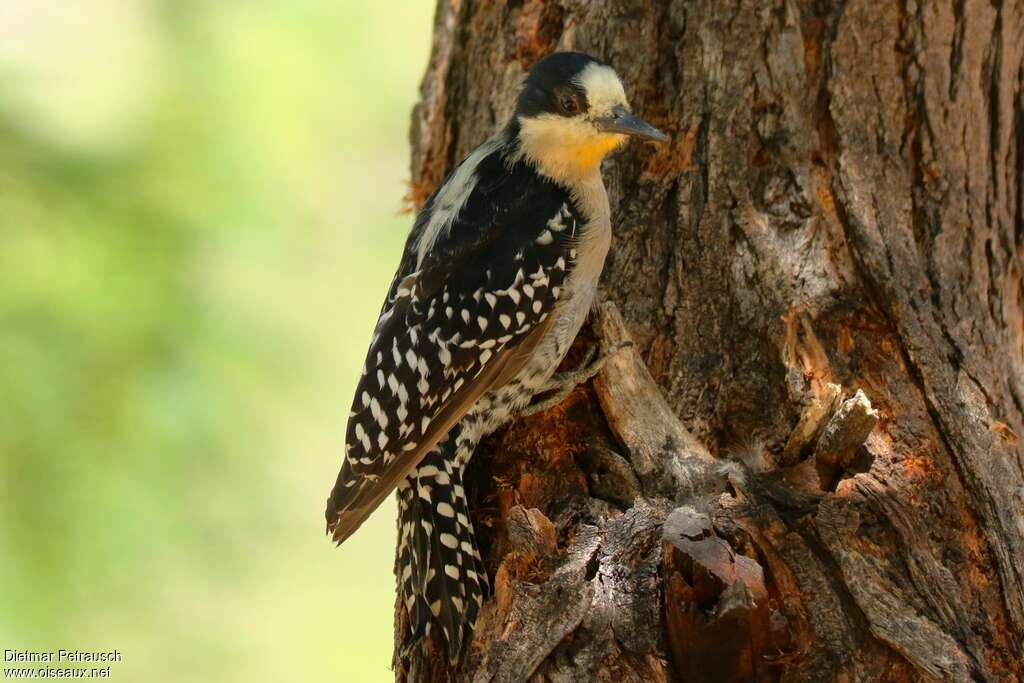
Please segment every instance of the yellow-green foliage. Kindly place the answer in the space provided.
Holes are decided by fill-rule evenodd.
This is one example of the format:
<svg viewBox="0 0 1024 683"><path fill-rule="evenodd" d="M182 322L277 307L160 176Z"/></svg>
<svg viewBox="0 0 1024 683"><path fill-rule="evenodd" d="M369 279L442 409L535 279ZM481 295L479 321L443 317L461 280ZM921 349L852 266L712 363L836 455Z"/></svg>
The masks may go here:
<svg viewBox="0 0 1024 683"><path fill-rule="evenodd" d="M416 0L277 0L243 1L36 0L9 3L0 22L0 648L118 648L125 661L112 666L113 679L136 681L390 681L393 507L388 504L340 551L323 536L322 508L341 457L345 415L369 335L411 218L397 215L407 170L408 116L429 51L432 3Z"/></svg>

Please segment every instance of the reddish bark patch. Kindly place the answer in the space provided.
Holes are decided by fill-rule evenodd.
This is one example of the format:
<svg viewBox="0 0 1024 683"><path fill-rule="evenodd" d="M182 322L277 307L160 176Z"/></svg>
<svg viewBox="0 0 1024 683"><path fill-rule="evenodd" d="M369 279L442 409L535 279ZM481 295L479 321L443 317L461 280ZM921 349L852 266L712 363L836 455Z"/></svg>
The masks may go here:
<svg viewBox="0 0 1024 683"><path fill-rule="evenodd" d="M564 11L559 5L541 0L529 0L523 4L515 21L515 37L513 43L513 57L526 69L539 59L555 49L562 33Z"/></svg>

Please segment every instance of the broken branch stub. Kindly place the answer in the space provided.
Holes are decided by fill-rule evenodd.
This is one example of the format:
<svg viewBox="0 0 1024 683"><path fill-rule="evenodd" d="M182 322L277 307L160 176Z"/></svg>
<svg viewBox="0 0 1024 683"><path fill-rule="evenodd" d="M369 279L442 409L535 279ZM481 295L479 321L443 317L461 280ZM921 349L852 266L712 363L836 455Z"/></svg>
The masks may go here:
<svg viewBox="0 0 1024 683"><path fill-rule="evenodd" d="M716 682L762 680L770 663L769 655L780 649L772 636L775 632L763 568L757 561L737 552L724 540L715 534L709 516L687 506L675 509L666 519L663 529L663 560L665 613L669 649L675 666L683 681Z"/></svg>
<svg viewBox="0 0 1024 683"><path fill-rule="evenodd" d="M624 448L647 497L664 496L679 503L714 489L719 478L714 473L715 460L681 423L667 403L632 342L621 315L613 303L605 301L599 305L595 329L601 341L603 353L618 349L607 361L594 381L594 388L609 426Z"/></svg>
<svg viewBox="0 0 1024 683"><path fill-rule="evenodd" d="M808 405L804 408L797 425L790 434L779 458L779 466L786 467L796 465L800 460L802 455L815 441L821 433L829 419L840 405L842 391L839 385L832 383L825 383L819 396L814 397Z"/></svg>
<svg viewBox="0 0 1024 683"><path fill-rule="evenodd" d="M813 457L823 490L832 490L845 469L850 465L857 450L866 440L878 422L879 416L862 390L858 390L854 396L843 403L824 427L815 447Z"/></svg>

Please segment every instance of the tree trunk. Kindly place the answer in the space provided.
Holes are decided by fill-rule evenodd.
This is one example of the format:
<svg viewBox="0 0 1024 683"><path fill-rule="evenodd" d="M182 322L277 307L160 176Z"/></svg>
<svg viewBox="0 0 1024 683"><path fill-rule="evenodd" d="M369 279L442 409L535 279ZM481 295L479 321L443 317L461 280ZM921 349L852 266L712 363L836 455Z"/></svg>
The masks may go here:
<svg viewBox="0 0 1024 683"><path fill-rule="evenodd" d="M578 362L589 342L610 350L631 339L595 380L552 410L518 422L480 447L468 475L475 525L495 587L463 661L450 668L435 641L395 659L398 680L537 681L1016 681L1024 679L1024 470L1018 435L1024 433L1024 3L1020 0L846 0L522 0L506 2L439 0L432 57L413 119L413 201L420 200L508 115L521 77L535 60L554 49L578 49L608 61L620 72L635 110L674 138L662 148L635 143L604 163L615 228L598 311L568 360ZM404 614L398 611L396 641L402 641Z"/></svg>

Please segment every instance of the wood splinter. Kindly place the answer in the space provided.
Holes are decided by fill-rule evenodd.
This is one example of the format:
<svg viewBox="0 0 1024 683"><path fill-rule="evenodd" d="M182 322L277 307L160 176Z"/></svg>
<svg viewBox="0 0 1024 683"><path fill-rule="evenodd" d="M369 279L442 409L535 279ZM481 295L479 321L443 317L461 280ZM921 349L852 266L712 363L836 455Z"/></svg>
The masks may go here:
<svg viewBox="0 0 1024 683"><path fill-rule="evenodd" d="M823 490L833 490L843 471L849 467L858 449L867 439L879 420L878 412L874 409L863 391L858 389L855 395L843 403L824 427L815 447L813 459Z"/></svg>

